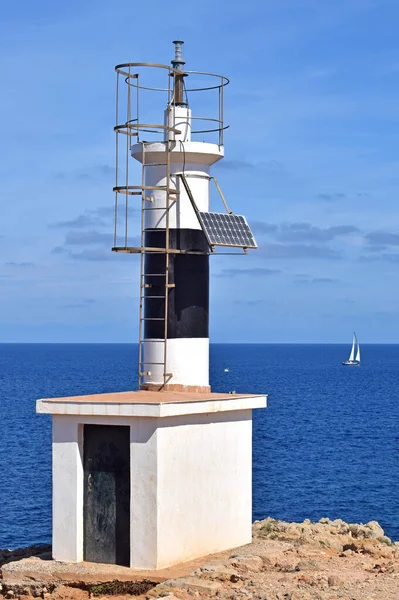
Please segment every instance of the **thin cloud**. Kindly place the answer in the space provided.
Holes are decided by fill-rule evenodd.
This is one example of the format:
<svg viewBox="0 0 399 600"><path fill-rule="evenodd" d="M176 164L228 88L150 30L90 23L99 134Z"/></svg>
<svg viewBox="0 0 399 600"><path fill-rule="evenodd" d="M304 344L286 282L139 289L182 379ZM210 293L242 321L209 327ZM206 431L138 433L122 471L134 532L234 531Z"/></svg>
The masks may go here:
<svg viewBox="0 0 399 600"><path fill-rule="evenodd" d="M250 226L252 230L255 235L266 235L271 234L277 231L278 231L278 225L260 221L256 221L251 220L250 225Z"/></svg>
<svg viewBox="0 0 399 600"><path fill-rule="evenodd" d="M78 181L76 182L92 181L101 178L109 178L110 176L115 174L115 168L111 167L107 165L97 165L99 166L89 167L85 169L81 169L68 172L58 172L53 175L54 179L61 181Z"/></svg>
<svg viewBox="0 0 399 600"><path fill-rule="evenodd" d="M49 228L58 228L83 229L87 227L111 227L113 221L115 216L115 207L110 204L110 206L99 207L96 209L88 210L74 218L69 220L57 222L49 225ZM125 220L126 216L125 204L120 204L118 212L118 221L121 222ZM128 208L128 216L132 218L137 216L140 212L139 208L134 208L130 206Z"/></svg>
<svg viewBox="0 0 399 600"><path fill-rule="evenodd" d="M264 276L268 276L280 273L282 271L275 269L264 268L258 267L260 268L236 269L224 269L219 273L214 275L215 277L222 278L233 278L243 276L255 275Z"/></svg>
<svg viewBox="0 0 399 600"><path fill-rule="evenodd" d="M280 242L310 242L322 243L331 241L336 238L361 232L358 228L352 225L342 225L323 228L315 226L308 222L288 223L284 223L279 225L260 221L251 221L250 225L255 235L260 236L264 235L269 236Z"/></svg>
<svg viewBox="0 0 399 600"><path fill-rule="evenodd" d="M330 202L332 201L341 200L347 197L346 193L341 192L338 192L334 193L320 193L317 195L317 199Z"/></svg>
<svg viewBox="0 0 399 600"><path fill-rule="evenodd" d="M368 243L372 245L385 246L389 245L394 246L399 246L399 234L385 231L375 231L367 234L365 237Z"/></svg>
<svg viewBox="0 0 399 600"><path fill-rule="evenodd" d="M259 299L254 300L249 299L251 300L236 300L235 299L234 304L246 306L256 306L264 303L264 301Z"/></svg>
<svg viewBox="0 0 399 600"><path fill-rule="evenodd" d="M94 230L88 231L75 231L73 230L67 233L64 244L65 246L74 245L100 245L113 246L113 236L111 233L107 233L99 232Z"/></svg>
<svg viewBox="0 0 399 600"><path fill-rule="evenodd" d="M263 256L272 259L300 259L305 258L319 260L317 259L338 260L342 259L342 253L327 246L323 246L315 244L282 244L271 243L267 244L263 244L260 249Z"/></svg>
<svg viewBox="0 0 399 600"><path fill-rule="evenodd" d="M87 308L94 304L97 301L93 299L82 299L81 301L62 305L62 308L66 308L70 309L70 308L74 309L75 308Z"/></svg>
<svg viewBox="0 0 399 600"><path fill-rule="evenodd" d="M60 246L56 246L51 250L51 254L57 255L68 254L68 250Z"/></svg>
<svg viewBox="0 0 399 600"><path fill-rule="evenodd" d="M254 168L255 164L247 161L239 160L227 160L225 159L215 164L215 168L222 170L230 170L228 171L235 170L233 171L240 170L245 170Z"/></svg>
<svg viewBox="0 0 399 600"><path fill-rule="evenodd" d="M321 278L315 277L317 278L308 279L304 279L296 281L296 283L301 284L309 285L320 284L325 284L336 283L340 281L339 279L327 278L319 277Z"/></svg>
<svg viewBox="0 0 399 600"><path fill-rule="evenodd" d="M388 247L384 245L379 245L375 244L377 245L369 245L364 248L364 250L368 252L375 253L384 252L388 250Z"/></svg>
<svg viewBox="0 0 399 600"><path fill-rule="evenodd" d="M14 262L13 261L5 263L5 266L9 267L18 268L30 268L34 266L34 263L32 262Z"/></svg>
<svg viewBox="0 0 399 600"><path fill-rule="evenodd" d="M275 238L279 241L298 242L315 242L320 243L332 241L335 238L360 232L358 228L350 225L334 226L326 228L321 228L305 222L304 223L282 224Z"/></svg>
<svg viewBox="0 0 399 600"><path fill-rule="evenodd" d="M216 169L232 171L247 170L252 169L256 169L263 172L267 171L271 173L282 172L286 169L283 164L276 160L254 161L253 162L244 160L225 160L219 162L214 165Z"/></svg>
<svg viewBox="0 0 399 600"><path fill-rule="evenodd" d="M98 248L86 249L79 251L72 251L66 248L58 246L52 249L51 253L55 255L61 255L73 260L90 261L108 261L114 259L114 252L112 252L111 248L99 247Z"/></svg>
<svg viewBox="0 0 399 600"><path fill-rule="evenodd" d="M49 225L50 228L74 228L79 229L89 227L105 226L106 224L104 221L94 214L87 213L80 215L73 219L65 221L62 221Z"/></svg>
<svg viewBox="0 0 399 600"><path fill-rule="evenodd" d="M71 259L83 261L90 261L94 262L115 260L115 253L110 250L111 249L106 250L105 248L96 248L94 249L86 249L79 252L69 252L68 254Z"/></svg>
<svg viewBox="0 0 399 600"><path fill-rule="evenodd" d="M360 256L359 259L360 262L368 263L373 262L382 261L394 263L399 263L399 253L383 253L381 254L374 254L366 256L364 255Z"/></svg>

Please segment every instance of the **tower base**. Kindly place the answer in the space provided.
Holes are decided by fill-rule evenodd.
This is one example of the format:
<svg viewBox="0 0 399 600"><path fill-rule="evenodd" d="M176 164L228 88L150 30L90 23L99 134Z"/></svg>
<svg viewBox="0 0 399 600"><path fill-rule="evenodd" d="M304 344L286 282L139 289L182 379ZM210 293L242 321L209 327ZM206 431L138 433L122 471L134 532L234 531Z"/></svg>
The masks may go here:
<svg viewBox="0 0 399 600"><path fill-rule="evenodd" d="M266 407L266 396L182 392L178 391L154 392L140 391L110 394L37 400L37 413L53 414L53 555L55 560L70 562L90 561L124 565L141 569L159 569L251 542L252 502L252 409Z"/></svg>
<svg viewBox="0 0 399 600"><path fill-rule="evenodd" d="M146 383L142 385L141 389L146 391L163 392L184 392L204 394L208 394L212 391L210 386L196 386L180 384L156 384Z"/></svg>

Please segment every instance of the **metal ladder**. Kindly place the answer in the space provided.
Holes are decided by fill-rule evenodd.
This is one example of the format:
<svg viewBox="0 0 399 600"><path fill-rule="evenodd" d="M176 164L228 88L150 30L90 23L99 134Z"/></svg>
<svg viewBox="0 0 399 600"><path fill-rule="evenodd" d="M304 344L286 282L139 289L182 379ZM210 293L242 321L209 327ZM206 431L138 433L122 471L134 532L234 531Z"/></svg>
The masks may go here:
<svg viewBox="0 0 399 600"><path fill-rule="evenodd" d="M138 369L138 389L144 389L148 384L144 382L143 378L150 375L152 366L162 366L163 380L159 386L159 391L163 389L167 383L172 378L173 374L167 371L167 346L168 324L168 297L170 289L176 286L169 282L170 260L170 246L169 213L171 207L176 201L178 190L171 188L170 169L170 155L172 148L172 142L169 135L166 144L166 163L158 164L150 163L146 165L146 142L142 141L142 179L141 228L141 246L142 250L140 258L140 292L139 323L139 346ZM155 253L145 247L145 217L146 211L155 210L162 210L162 208L147 206L153 200L146 195L146 166L166 166L166 177L165 196L166 200L165 213L165 246L164 250L165 260L165 273L145 273L145 255ZM164 317L145 317L144 305L145 298L164 299ZM164 339L145 340L144 335L146 321L164 321ZM144 343L163 343L163 362L152 362L145 359L144 352ZM164 296L157 296L146 295L146 290L151 288L152 284L147 282L146 278L159 277L164 278Z"/></svg>

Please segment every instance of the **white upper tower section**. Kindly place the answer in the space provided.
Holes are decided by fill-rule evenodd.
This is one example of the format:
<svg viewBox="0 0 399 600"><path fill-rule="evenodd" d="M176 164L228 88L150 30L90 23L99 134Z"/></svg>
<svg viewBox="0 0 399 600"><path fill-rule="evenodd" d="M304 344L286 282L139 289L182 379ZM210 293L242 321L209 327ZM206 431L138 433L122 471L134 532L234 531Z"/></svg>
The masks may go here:
<svg viewBox="0 0 399 600"><path fill-rule="evenodd" d="M210 192L210 167L224 157L224 147L220 144L192 140L192 113L189 104L185 80L191 76L182 71L185 64L182 54L182 40L175 40L175 57L172 64L175 69L173 95L164 112L164 132L163 141L146 142L144 152L142 143L134 144L131 148L131 155L145 166L145 185L149 188L155 188L148 193L153 210L146 211L144 229L166 229L166 191L160 188L166 187L167 175L167 152L170 156L170 183L177 192L176 201L169 209L169 227L184 229L200 229L201 227L189 197L178 176L182 174L188 178L191 191L200 212L209 212ZM168 148L168 140L171 144Z"/></svg>

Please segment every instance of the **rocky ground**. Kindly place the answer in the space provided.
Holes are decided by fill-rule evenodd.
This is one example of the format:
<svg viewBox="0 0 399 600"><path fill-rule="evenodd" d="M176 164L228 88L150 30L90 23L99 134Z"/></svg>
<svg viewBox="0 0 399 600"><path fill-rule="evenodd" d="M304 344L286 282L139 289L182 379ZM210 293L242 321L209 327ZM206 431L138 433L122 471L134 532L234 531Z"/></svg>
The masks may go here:
<svg viewBox="0 0 399 600"><path fill-rule="evenodd" d="M0 579L0 594L9 599L30 600L31 596L49 600L86 600L90 597L120 597L129 594L143 600L162 598L173 600L209 599L250 600L399 600L399 543L392 543L377 522L371 522L365 525L348 524L340 520L321 519L317 524L307 520L302 523L287 523L269 518L253 524L253 542L236 550L209 557L197 563L197 567L189 575L165 580L160 583L149 578L139 578L134 581L114 581L109 583L65 582L54 580L44 584L39 582L8 583L5 574L12 575L14 561L24 557L23 551L17 556L0 550L0 558L4 579ZM39 554L39 548L32 554Z"/></svg>

